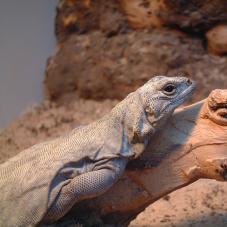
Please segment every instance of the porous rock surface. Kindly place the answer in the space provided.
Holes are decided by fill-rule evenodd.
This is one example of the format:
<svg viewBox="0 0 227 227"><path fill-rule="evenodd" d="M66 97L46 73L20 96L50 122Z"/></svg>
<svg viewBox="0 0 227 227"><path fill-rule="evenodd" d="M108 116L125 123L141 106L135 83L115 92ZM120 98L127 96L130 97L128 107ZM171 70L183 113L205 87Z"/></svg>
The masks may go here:
<svg viewBox="0 0 227 227"><path fill-rule="evenodd" d="M218 23L223 22L227 20L226 7L227 9L227 2L223 0L163 0L120 0L121 5L132 27L139 28L151 27L152 26L159 27L164 25L167 26L177 27L184 30L189 30L192 32L201 32L206 30L210 28L214 25Z"/></svg>
<svg viewBox="0 0 227 227"><path fill-rule="evenodd" d="M108 36L116 34L122 33L130 29L125 15L121 13L119 2L115 0L60 0L57 7L57 11L55 23L55 31L58 43L62 43L72 34L82 34L90 32L96 30L100 30Z"/></svg>
<svg viewBox="0 0 227 227"><path fill-rule="evenodd" d="M113 98L122 99L130 92L134 90L153 76L159 74L175 75L184 72L197 81L197 100L206 97L212 89L219 88L225 88L227 85L226 74L227 76L227 58L209 55L204 48L201 39L193 39L178 31L161 30L141 31L135 31L128 33L110 37L106 37L102 32L98 31L87 34L79 35L71 35L61 46L55 54L50 59L46 71L45 85L49 99L57 99L66 93L78 93L80 97L86 98L97 99Z"/></svg>
<svg viewBox="0 0 227 227"><path fill-rule="evenodd" d="M227 19L226 9L227 5L226 0L203 0L178 1L166 0L117 0L60 0L57 9L55 28L57 40L57 51L50 57L46 68L45 85L46 96L51 100L57 100L70 93L78 95L83 98L96 99L116 98L121 99L156 74L163 74L172 75L179 72L188 74L198 82L197 99L204 98L213 88L224 88L227 84L226 76L227 72L227 56L219 57L212 56L207 53L205 43L205 31L218 23L225 23ZM207 32L208 42L208 49L223 50L223 44L219 45L225 38L220 30L213 35ZM135 27L140 28L150 28L147 30L134 30ZM153 29L149 27L159 27L159 29ZM168 30L162 27L169 26ZM218 39L214 38L218 33Z"/></svg>
<svg viewBox="0 0 227 227"><path fill-rule="evenodd" d="M211 29L206 33L207 43L208 48L209 52L213 53L214 54L220 55L227 54L227 25L219 25Z"/></svg>
<svg viewBox="0 0 227 227"><path fill-rule="evenodd" d="M227 16L226 12L227 4L226 0L146 0L78 0L60 0L57 8L56 25L56 33L58 41L61 42L68 38L70 34L75 33L79 34L86 33L95 30L100 30L109 35L118 34L127 31L130 27L137 28L144 28L165 26L176 27L193 32L202 32L212 27L216 24L226 22L227 20Z"/></svg>

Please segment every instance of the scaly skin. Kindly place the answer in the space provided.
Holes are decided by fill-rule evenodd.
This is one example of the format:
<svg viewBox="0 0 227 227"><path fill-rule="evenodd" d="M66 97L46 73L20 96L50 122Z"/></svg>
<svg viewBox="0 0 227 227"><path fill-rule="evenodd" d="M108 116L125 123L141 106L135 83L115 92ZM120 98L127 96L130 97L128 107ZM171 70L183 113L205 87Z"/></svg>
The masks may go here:
<svg viewBox="0 0 227 227"><path fill-rule="evenodd" d="M67 213L75 203L85 199L96 197L107 191L119 178L123 173L128 160L135 158L142 152L143 152L148 141L154 133L162 127L166 121L172 114L175 108L185 101L191 94L195 87L194 83L187 78L183 77L168 77L160 76L152 79L143 86L129 95L113 109L110 113L100 120L89 125L74 129L69 135L36 145L23 151L0 166L0 226L34 226L40 223L50 223L59 219Z"/></svg>

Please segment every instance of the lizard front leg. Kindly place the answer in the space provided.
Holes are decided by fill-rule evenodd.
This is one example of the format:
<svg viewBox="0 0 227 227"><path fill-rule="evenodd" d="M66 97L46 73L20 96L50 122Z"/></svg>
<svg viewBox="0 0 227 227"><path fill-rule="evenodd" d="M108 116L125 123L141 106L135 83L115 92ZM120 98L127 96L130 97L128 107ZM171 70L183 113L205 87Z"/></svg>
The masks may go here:
<svg viewBox="0 0 227 227"><path fill-rule="evenodd" d="M58 196L48 210L42 221L44 223L50 223L58 220L66 214L72 207L76 203L82 200L95 197L100 195L107 191L119 178L122 174L124 170L127 163L127 159L123 158L114 159L110 160L102 166L97 166L94 171L88 172L80 175L72 179L68 184L63 186L59 192Z"/></svg>

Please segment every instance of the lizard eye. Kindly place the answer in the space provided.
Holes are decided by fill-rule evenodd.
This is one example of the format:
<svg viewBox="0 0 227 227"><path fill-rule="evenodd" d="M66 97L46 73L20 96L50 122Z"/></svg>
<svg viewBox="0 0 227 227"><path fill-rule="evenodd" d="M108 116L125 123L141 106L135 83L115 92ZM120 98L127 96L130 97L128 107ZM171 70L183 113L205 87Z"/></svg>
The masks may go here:
<svg viewBox="0 0 227 227"><path fill-rule="evenodd" d="M176 91L176 86L173 84L168 84L164 86L163 89L163 93L167 95L173 95Z"/></svg>

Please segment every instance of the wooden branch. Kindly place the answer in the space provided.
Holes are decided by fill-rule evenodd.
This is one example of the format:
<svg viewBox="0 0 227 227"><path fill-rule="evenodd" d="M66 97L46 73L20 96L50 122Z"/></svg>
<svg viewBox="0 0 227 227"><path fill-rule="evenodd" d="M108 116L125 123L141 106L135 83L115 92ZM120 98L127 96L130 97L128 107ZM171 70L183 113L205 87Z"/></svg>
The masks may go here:
<svg viewBox="0 0 227 227"><path fill-rule="evenodd" d="M165 128L153 137L147 149L139 159L129 163L126 171L123 177L115 184L113 188L100 197L82 202L74 207L70 213L64 218L63 223L73 218L87 224L86 220L93 222L98 222L104 224L108 224L125 226L150 204L166 194L185 186L201 178L208 178L223 181L227 179L227 90L214 90L206 100L199 102L195 104L176 111L173 117L165 127Z"/></svg>

